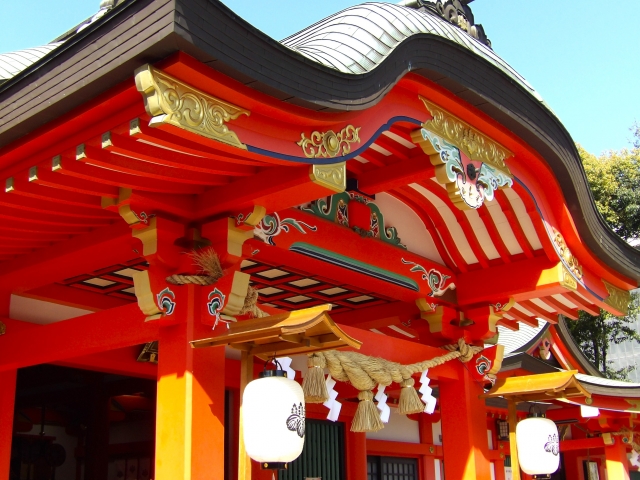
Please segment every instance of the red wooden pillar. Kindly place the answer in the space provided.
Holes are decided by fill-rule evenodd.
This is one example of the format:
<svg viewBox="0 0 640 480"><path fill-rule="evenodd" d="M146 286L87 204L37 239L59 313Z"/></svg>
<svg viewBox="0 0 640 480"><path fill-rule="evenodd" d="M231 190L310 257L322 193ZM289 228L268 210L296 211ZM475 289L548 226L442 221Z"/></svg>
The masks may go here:
<svg viewBox="0 0 640 480"><path fill-rule="evenodd" d="M200 321L200 287L192 285L176 287L188 291L186 305L177 304L175 315L180 315L181 323L160 328L156 432L156 480L222 480L224 476L225 360L224 347L193 349L188 342L193 339L211 335L211 327L204 326Z"/></svg>
<svg viewBox="0 0 640 480"><path fill-rule="evenodd" d="M0 371L0 480L9 480L10 456L11 452L14 415L17 370Z"/></svg>
<svg viewBox="0 0 640 480"><path fill-rule="evenodd" d="M432 424L430 415L418 414L420 441L423 444L433 445L433 435ZM422 480L435 480L435 455L423 455L421 461Z"/></svg>
<svg viewBox="0 0 640 480"><path fill-rule="evenodd" d="M611 480L615 479L618 480L629 480L630 477L629 472L629 462L627 456L626 445L621 441L620 437L616 437L613 445L605 446L606 468L607 478Z"/></svg>
<svg viewBox="0 0 640 480"><path fill-rule="evenodd" d="M478 397L483 393L482 386L478 383L474 382L466 368L458 361L456 367L459 372L459 380L453 381L440 381L440 404L442 419L442 429L445 476L446 480L491 480L490 463L486 454L488 447L485 402Z"/></svg>
<svg viewBox="0 0 640 480"><path fill-rule="evenodd" d="M367 458L366 437L366 433L359 433L351 432L351 419L345 427L347 428L346 437L346 449L347 471L347 480L367 480Z"/></svg>
<svg viewBox="0 0 640 480"><path fill-rule="evenodd" d="M0 480L9 480L10 458L13 432L14 412L16 389L17 370L14 369L0 372ZM0 319L9 317L10 296L10 292L0 292Z"/></svg>

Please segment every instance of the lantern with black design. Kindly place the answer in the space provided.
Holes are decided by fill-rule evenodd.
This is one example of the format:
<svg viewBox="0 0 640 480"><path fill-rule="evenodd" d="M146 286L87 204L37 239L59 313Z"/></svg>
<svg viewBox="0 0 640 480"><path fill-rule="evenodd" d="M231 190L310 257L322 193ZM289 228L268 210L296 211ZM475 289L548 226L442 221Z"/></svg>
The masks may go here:
<svg viewBox="0 0 640 480"><path fill-rule="evenodd" d="M259 378L248 383L244 391L242 408L244 445L248 455L266 469L286 469L288 463L296 459L301 453L304 445L305 423L305 406L303 390L297 382L289 379L277 360L273 360L265 364L264 370L260 373ZM275 370L267 370L267 365L272 362L276 366Z"/></svg>
<svg viewBox="0 0 640 480"><path fill-rule="evenodd" d="M559 439L557 426L554 422L543 417L544 416L533 403L530 409L528 418L519 422L516 427L516 437L518 456L521 470L537 479L549 479L551 474L557 471L559 467Z"/></svg>

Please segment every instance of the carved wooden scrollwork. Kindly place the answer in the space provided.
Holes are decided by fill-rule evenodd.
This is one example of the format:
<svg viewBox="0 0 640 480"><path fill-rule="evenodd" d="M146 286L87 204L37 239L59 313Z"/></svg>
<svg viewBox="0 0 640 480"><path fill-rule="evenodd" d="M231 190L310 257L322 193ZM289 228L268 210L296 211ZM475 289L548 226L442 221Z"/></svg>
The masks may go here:
<svg viewBox="0 0 640 480"><path fill-rule="evenodd" d="M246 149L245 145L240 141L236 133L229 128L227 123L243 115L250 115L249 111L219 99L195 88L147 64L135 71L136 88L143 94L147 113L153 117L151 125L161 123L170 124L197 134L240 148Z"/></svg>

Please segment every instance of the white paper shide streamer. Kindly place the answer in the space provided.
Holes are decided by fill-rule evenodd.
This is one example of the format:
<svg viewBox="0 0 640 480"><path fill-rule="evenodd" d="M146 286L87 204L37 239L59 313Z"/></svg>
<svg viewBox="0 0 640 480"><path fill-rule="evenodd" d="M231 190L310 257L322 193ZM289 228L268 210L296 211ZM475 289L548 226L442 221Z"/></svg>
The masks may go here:
<svg viewBox="0 0 640 480"><path fill-rule="evenodd" d="M326 382L327 391L329 395L329 399L322 404L330 410L327 416L327 419L334 422L338 420L341 409L341 403L336 400L338 393L334 388L336 381L330 376L332 375L327 375Z"/></svg>
<svg viewBox="0 0 640 480"><path fill-rule="evenodd" d="M380 418L383 423L388 423L390 415L390 408L387 403L388 396L384 392L386 387L382 385L378 385L377 392L374 398L377 400L377 407L380 412Z"/></svg>
<svg viewBox="0 0 640 480"><path fill-rule="evenodd" d="M433 388L429 387L430 380L428 376L427 377L428 369L423 371L420 379L421 385L418 391L422 394L421 400L425 403L424 413L432 414L435 410L436 404L436 398L432 396L432 389Z"/></svg>
<svg viewBox="0 0 640 480"><path fill-rule="evenodd" d="M292 358L288 357L279 357L281 358L276 358L276 359L280 364L282 368L287 374L287 378L290 380L295 380L296 372L295 370L291 368Z"/></svg>

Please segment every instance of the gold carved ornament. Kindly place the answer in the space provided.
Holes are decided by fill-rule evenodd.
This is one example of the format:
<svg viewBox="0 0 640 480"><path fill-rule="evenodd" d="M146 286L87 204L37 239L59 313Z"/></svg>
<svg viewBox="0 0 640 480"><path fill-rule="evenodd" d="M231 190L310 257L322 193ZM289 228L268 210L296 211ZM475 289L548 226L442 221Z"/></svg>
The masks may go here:
<svg viewBox="0 0 640 480"><path fill-rule="evenodd" d="M434 133L457 147L473 160L481 161L509 175L511 173L505 162L506 159L512 157L513 153L460 119L422 97L419 96L432 117L421 126Z"/></svg>
<svg viewBox="0 0 640 480"><path fill-rule="evenodd" d="M628 291L619 288L615 286L604 280L602 280L609 295L604 301L608 305L609 305L624 315L627 315L629 310L629 305L631 301L631 293Z"/></svg>
<svg viewBox="0 0 640 480"><path fill-rule="evenodd" d="M583 269L576 258L569 249L564 238L560 232L552 226L553 235L552 240L557 251L569 270L573 273L578 280L582 280L583 274Z"/></svg>
<svg viewBox="0 0 640 480"><path fill-rule="evenodd" d="M349 125L337 133L331 130L325 132L313 131L308 139L303 132L301 135L301 140L296 143L302 148L304 155L308 158L333 158L339 155L343 156L351 152L351 143L360 143L359 132L361 127L356 127Z"/></svg>
<svg viewBox="0 0 640 480"><path fill-rule="evenodd" d="M321 185L338 193L346 190L346 162L340 162L340 163L325 165L312 165L310 171L310 179L316 184Z"/></svg>
<svg viewBox="0 0 640 480"><path fill-rule="evenodd" d="M235 132L229 129L227 122L237 119L240 115L250 115L249 111L219 99L195 88L147 64L135 71L135 79L137 90L142 93L147 113L153 117L149 125L169 124L196 134L240 148L246 149L246 145L241 142Z"/></svg>

